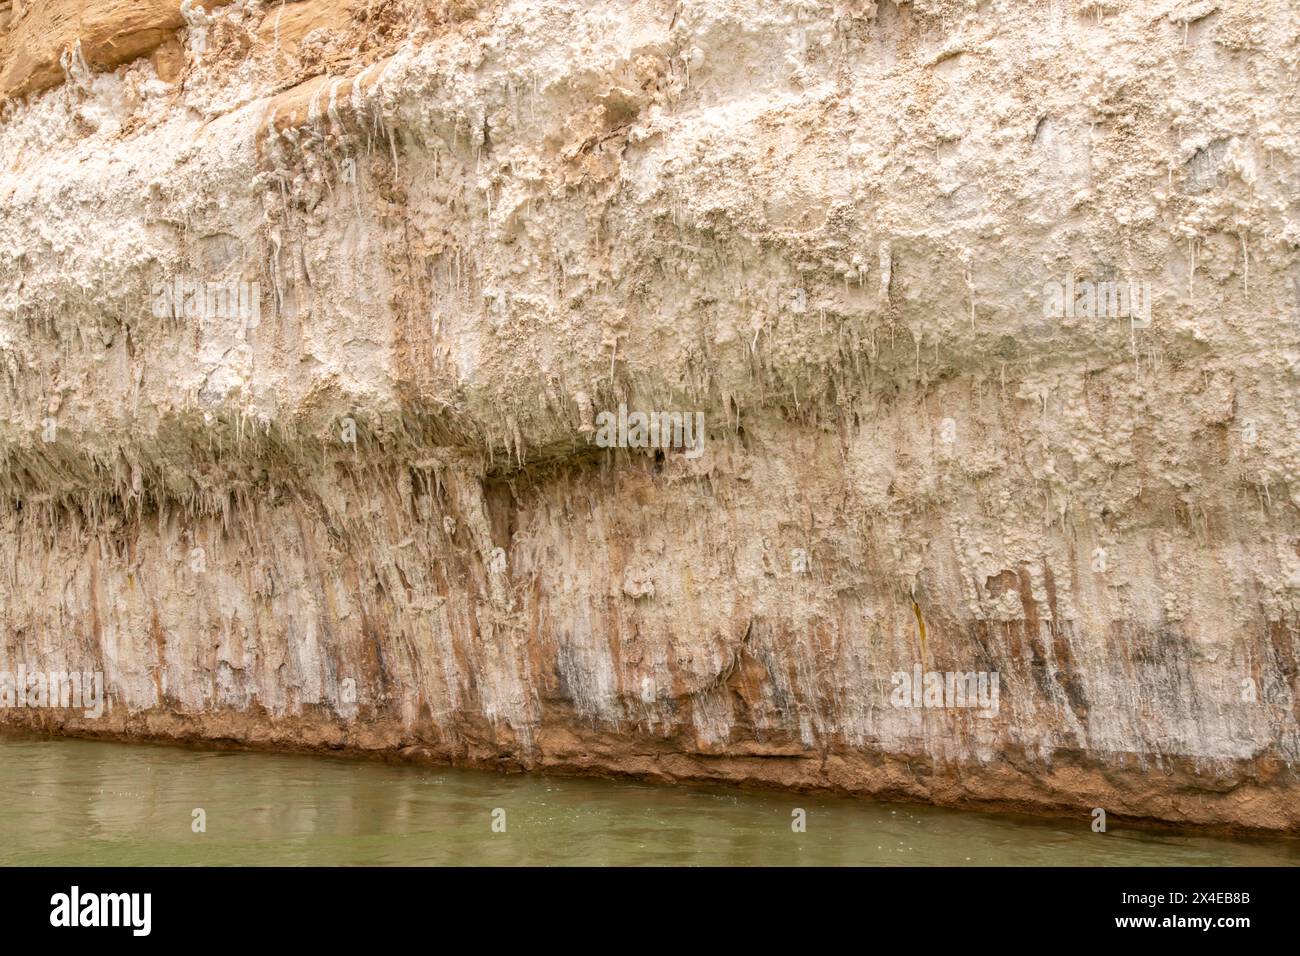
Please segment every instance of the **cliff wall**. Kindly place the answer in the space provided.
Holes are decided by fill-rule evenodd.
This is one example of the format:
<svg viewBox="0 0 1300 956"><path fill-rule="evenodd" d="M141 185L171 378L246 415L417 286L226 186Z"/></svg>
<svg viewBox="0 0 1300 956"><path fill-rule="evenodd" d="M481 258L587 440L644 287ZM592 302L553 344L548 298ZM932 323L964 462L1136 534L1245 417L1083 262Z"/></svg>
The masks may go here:
<svg viewBox="0 0 1300 956"><path fill-rule="evenodd" d="M1300 590L1300 99L1300 9L1282 0L912 0L237 1L208 9L112 0L0 1L0 640L0 667L104 672L110 707L96 720L68 710L0 709L0 722L79 733L366 751L515 768L748 782L1088 816L1090 811L1198 825L1300 830L1296 704ZM603 447L618 408L702 415L705 435L694 447ZM898 686L918 672L997 675L996 707L942 706Z"/></svg>

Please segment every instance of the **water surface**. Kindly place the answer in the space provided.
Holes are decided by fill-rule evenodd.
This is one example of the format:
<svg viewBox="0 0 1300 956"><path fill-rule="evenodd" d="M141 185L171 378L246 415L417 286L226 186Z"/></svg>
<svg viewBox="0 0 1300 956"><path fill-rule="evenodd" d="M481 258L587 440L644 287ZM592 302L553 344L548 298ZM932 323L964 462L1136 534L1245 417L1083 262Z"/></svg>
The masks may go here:
<svg viewBox="0 0 1300 956"><path fill-rule="evenodd" d="M1280 839L1228 839L1144 831L1113 824L1105 834L1092 833L1089 818L1072 824L840 798L691 786L672 786L395 765L363 760L8 736L0 737L0 865L169 865L694 864L727 865L1294 865L1300 862L1300 842ZM792 832L792 811L806 811L806 833ZM207 832L193 833L194 810L203 809Z"/></svg>

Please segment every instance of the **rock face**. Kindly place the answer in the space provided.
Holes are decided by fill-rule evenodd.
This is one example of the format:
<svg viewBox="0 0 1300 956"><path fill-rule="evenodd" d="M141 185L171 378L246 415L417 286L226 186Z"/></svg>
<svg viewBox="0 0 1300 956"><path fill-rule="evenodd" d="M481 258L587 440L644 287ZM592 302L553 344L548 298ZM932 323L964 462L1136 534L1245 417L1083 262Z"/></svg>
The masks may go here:
<svg viewBox="0 0 1300 956"><path fill-rule="evenodd" d="M78 733L365 751L515 768L747 782L1043 812L1280 830L1300 830L1296 694L1300 645L1300 99L1300 9L1284 0L640 0L242 0L208 9L135 0L0 0L0 668L103 672L110 706L98 720L64 708L4 707L0 722ZM638 412L678 412L704 435L640 448ZM967 676L978 706L950 706Z"/></svg>

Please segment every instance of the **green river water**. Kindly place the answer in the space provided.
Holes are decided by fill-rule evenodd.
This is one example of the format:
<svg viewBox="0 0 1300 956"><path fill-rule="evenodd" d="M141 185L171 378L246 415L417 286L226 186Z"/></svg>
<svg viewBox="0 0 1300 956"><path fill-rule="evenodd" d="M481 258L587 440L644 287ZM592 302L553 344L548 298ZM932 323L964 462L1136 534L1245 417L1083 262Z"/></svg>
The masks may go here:
<svg viewBox="0 0 1300 956"><path fill-rule="evenodd" d="M1278 839L1227 839L1144 831L1112 823L1105 834L1092 833L1088 817L1075 824L799 794L577 779L394 765L369 761L40 738L0 737L0 865L440 865L651 864L764 865L1289 865L1300 863L1300 842ZM806 811L806 833L792 832L792 810ZM204 810L206 832L193 832L194 810Z"/></svg>

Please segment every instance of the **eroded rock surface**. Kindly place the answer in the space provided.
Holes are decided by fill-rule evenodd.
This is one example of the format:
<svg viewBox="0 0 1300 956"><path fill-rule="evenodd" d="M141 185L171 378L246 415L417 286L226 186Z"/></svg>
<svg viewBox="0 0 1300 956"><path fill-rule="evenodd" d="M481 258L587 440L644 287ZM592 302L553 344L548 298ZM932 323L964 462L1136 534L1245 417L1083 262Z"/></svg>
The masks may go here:
<svg viewBox="0 0 1300 956"><path fill-rule="evenodd" d="M78 732L370 751L511 767L749 782L1052 812L1282 830L1300 829L1296 703L1300 574L1300 208L1300 10L1284 0L991 0L501 0L313 0L196 6L99 0L0 3L0 667L103 670L111 707L100 720L15 706L0 721ZM600 448L595 419L620 407L703 414L707 438L695 449ZM997 710L896 705L897 673L996 673ZM1151 317L1087 302L1085 282L1148 287ZM1069 307L1049 315L1050 283L1071 289Z"/></svg>

